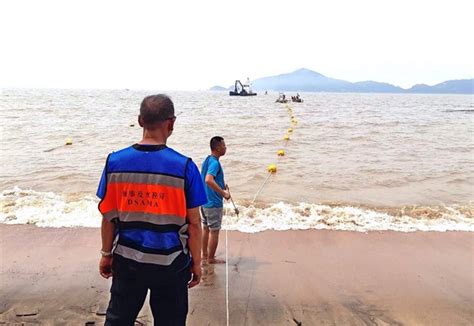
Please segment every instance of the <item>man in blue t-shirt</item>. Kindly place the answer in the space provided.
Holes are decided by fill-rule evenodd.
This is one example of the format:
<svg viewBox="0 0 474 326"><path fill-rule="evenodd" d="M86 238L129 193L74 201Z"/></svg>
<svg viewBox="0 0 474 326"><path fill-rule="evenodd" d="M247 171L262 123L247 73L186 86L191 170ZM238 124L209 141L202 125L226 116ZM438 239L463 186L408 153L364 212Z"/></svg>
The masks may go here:
<svg viewBox="0 0 474 326"><path fill-rule="evenodd" d="M223 198L230 199L230 195L226 187L224 179L224 173L218 158L226 154L226 146L223 138L219 136L215 136L210 141L211 155L207 156L202 165L201 172L201 176L205 184L205 188L208 202L201 207L201 219L203 227L202 258L211 264L224 263L226 261L215 258L215 254L217 249L223 214Z"/></svg>

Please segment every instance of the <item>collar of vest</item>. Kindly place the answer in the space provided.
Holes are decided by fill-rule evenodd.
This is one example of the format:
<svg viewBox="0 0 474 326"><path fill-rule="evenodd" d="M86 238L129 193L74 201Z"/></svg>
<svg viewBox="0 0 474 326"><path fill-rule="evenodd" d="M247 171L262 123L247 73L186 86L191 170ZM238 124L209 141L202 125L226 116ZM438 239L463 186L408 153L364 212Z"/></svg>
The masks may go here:
<svg viewBox="0 0 474 326"><path fill-rule="evenodd" d="M157 151L162 150L167 148L167 146L163 144L157 145L150 145L138 144L134 144L132 147L137 150L142 151L150 152L151 151Z"/></svg>

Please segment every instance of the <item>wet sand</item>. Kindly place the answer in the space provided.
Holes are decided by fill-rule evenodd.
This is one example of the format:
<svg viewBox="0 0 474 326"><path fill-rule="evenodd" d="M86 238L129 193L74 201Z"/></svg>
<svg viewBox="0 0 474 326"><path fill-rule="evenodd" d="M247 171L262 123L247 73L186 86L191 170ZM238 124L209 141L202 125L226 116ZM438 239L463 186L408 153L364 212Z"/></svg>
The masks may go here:
<svg viewBox="0 0 474 326"><path fill-rule="evenodd" d="M474 234L466 232L418 232L414 233L380 232L363 233L334 231L309 230L305 231L271 231L254 234L229 232L229 303L230 325L468 325L474 323ZM0 323L15 324L70 325L103 324L102 314L108 302L110 281L102 279L97 272L100 241L100 229L40 228L27 225L14 226L0 225L0 257L1 261L0 292ZM225 285L225 265L204 265L204 281L190 292L188 325L226 325ZM143 324L152 324L149 308L144 307L138 320ZM224 256L225 233L223 231L219 251L220 258Z"/></svg>

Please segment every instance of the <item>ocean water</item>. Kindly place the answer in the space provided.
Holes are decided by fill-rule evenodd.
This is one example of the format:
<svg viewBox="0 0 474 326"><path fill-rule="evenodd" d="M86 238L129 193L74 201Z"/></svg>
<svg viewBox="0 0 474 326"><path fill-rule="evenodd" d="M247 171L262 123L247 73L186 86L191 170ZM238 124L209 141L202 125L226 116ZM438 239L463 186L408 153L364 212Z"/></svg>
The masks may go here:
<svg viewBox="0 0 474 326"><path fill-rule="evenodd" d="M168 142L169 146L191 157L199 166L209 151L208 139L217 134L225 138L229 153L222 158L226 179L240 214L236 216L231 203L226 204L225 228L245 232L254 232L266 230L308 229L425 231L474 230L474 97L469 95L358 94L301 93L304 103L275 104L276 93L245 98L231 97L225 92L168 92L174 101L177 118L174 132ZM100 90L1 89L0 94L1 141L0 202L0 223L26 223L52 227L100 226L100 216L97 209L96 188L108 153L140 141L141 130L136 122L140 103L144 96L161 91ZM266 168L271 164L277 165L277 172L270 175ZM286 156L278 157L277 150L284 150ZM68 138L73 145L65 145Z"/></svg>

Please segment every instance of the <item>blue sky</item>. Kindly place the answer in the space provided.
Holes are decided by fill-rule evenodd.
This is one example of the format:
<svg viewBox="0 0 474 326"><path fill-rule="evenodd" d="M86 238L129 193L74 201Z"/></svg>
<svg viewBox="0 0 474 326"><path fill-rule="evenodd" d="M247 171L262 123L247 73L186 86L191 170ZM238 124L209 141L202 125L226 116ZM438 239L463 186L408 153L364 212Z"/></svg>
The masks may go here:
<svg viewBox="0 0 474 326"><path fill-rule="evenodd" d="M387 82L406 88L418 83L434 84L451 79L472 78L474 74L472 28L473 1L456 0L448 1L374 1L370 0L348 1L216 1L94 1L9 0L0 2L0 32L2 47L0 54L0 87L119 88L178 90L206 89L214 85L228 86L236 79L256 78L288 72L304 67L314 70L330 77L352 81L373 80Z"/></svg>

